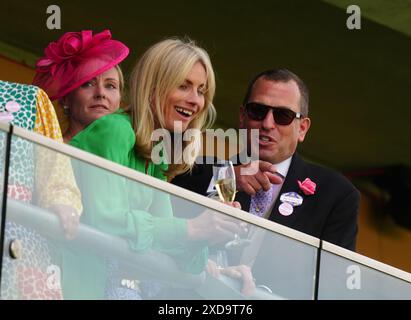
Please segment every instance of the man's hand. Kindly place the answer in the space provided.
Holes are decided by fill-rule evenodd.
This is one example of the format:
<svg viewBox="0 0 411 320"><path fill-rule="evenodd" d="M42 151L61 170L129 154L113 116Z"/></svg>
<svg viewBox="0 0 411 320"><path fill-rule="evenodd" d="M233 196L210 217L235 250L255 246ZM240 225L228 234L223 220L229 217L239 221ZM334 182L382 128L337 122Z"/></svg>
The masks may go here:
<svg viewBox="0 0 411 320"><path fill-rule="evenodd" d="M268 162L260 160L257 160L245 165L239 165L234 167L236 178L237 190L242 191L252 196L256 194L260 190L268 191L272 184L279 184L283 182L283 178L280 177L277 172L276 167L272 164ZM249 170L252 166L256 166L257 173L245 175L244 172L250 171L254 171L256 170Z"/></svg>

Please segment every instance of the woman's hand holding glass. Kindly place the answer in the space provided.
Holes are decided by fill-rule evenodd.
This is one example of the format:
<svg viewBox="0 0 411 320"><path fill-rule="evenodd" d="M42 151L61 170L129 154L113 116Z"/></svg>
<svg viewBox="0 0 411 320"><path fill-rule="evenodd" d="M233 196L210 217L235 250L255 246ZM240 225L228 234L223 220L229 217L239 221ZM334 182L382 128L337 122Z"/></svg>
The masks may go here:
<svg viewBox="0 0 411 320"><path fill-rule="evenodd" d="M236 219L220 213L211 210L207 210L197 217L187 221L188 238L191 240L198 240L207 241L210 245L226 242L235 238L235 235L246 235L248 231L244 223L239 223Z"/></svg>

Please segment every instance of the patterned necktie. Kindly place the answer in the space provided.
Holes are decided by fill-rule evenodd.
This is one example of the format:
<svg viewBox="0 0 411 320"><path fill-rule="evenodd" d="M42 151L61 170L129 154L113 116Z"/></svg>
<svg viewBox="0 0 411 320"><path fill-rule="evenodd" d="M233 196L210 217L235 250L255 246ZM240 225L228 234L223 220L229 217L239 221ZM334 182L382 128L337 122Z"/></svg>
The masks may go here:
<svg viewBox="0 0 411 320"><path fill-rule="evenodd" d="M271 205L273 197L273 191L274 185L271 185L271 187L267 192L262 189L256 193L257 194L252 197L251 196L250 210L249 212L260 217L262 217L266 212L269 206Z"/></svg>

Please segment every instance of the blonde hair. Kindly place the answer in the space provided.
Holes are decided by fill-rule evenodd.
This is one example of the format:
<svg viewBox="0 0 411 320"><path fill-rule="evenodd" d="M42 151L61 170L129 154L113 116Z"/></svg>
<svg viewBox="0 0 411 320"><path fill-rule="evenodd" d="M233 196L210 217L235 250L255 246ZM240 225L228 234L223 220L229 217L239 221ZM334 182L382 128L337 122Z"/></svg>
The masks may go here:
<svg viewBox="0 0 411 320"><path fill-rule="evenodd" d="M151 139L152 132L158 128L164 128L165 124L164 114L165 102L171 91L181 85L190 71L197 62L201 63L205 69L207 77L204 96L205 100L204 107L190 123L187 129L198 129L202 131L211 126L214 122L216 115L216 111L212 102L215 94L215 75L207 52L190 40L166 39L154 45L147 50L135 66L131 74L130 85L130 105L127 110L130 114L133 128L136 136L136 152L145 159L150 160L153 146ZM193 163L185 163L181 164L171 164L165 174L169 179L192 168ZM183 148L187 147L192 141L183 141Z"/></svg>
<svg viewBox="0 0 411 320"><path fill-rule="evenodd" d="M123 100L123 96L125 91L125 85L124 76L121 68L119 64L118 63L115 67L116 71L117 70L119 78L119 89L121 100Z"/></svg>

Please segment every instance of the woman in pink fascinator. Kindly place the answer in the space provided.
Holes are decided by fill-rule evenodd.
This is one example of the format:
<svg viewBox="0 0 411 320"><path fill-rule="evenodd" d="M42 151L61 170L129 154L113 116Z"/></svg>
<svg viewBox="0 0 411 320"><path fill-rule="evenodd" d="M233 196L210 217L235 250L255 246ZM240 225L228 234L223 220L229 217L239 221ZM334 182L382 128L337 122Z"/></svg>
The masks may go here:
<svg viewBox="0 0 411 320"><path fill-rule="evenodd" d="M44 51L44 56L39 59L36 65L36 73L32 83L45 91L52 101L57 100L68 120L68 126L63 135L64 142L69 143L71 139L97 119L117 111L120 106L124 84L123 74L119 65L129 54L129 48L120 41L112 39L110 30L105 30L99 33L94 33L90 30L84 30L79 32L68 32L62 35L60 39L49 44ZM68 249L68 243L60 246L56 253L56 259L62 267L62 277L61 281L64 299L80 299L86 297L104 297L91 294L96 288L79 283L82 274L88 274L86 270L92 269L92 263L87 263L83 256L94 256L83 248L72 250ZM68 217L61 217L64 226L64 220L74 236L78 223L74 225ZM86 205L80 220L84 223L89 222L91 208ZM91 200L84 197L84 190L80 187L83 202ZM97 284L104 288L105 282L101 281ZM75 176L78 181L78 173L74 170ZM80 264L76 264L79 260L84 261ZM90 274L98 272L94 270Z"/></svg>
<svg viewBox="0 0 411 320"><path fill-rule="evenodd" d="M52 42L45 50L44 57L40 58L36 66L36 75L33 82L34 86L0 81L0 121L38 133L59 142L64 141L54 108L44 91L49 95L52 100L59 99L69 111L69 128L64 136L66 140L89 123L107 113L113 112L119 107L121 90L123 83L121 71L118 65L129 54L129 49L121 42L111 39L110 31L106 30L93 35L91 31L72 32L66 33L56 42ZM83 208L80 193L75 181L70 159L62 154L43 148L38 148L23 139L15 138L11 152L12 163L9 170L8 197L14 201L23 204L32 204L52 212L59 216L66 238L70 239L74 238ZM25 224L14 223L11 215L6 224L5 233L6 243L17 237L25 251L21 259L10 259L7 255L4 260L4 280L0 295L4 299L62 299L62 293L59 286L47 287L49 268L56 263L51 255L49 241L39 233ZM110 100L104 98L105 92L96 98L96 102L90 103L89 95L80 92L82 87L92 87L103 75L108 75L110 84L104 84L113 93L107 96ZM85 101L83 106L77 102Z"/></svg>
<svg viewBox="0 0 411 320"><path fill-rule="evenodd" d="M113 113L119 108L124 84L124 78L119 65L129 54L129 48L121 42L113 39L109 30L94 34L89 30L77 32L67 32L56 42L52 42L46 47L43 57L36 63L36 74L33 80L33 84L39 86L47 93L51 100L58 100L68 118L68 128L63 135L64 142L68 143L72 137L81 131L92 122L107 114Z"/></svg>

